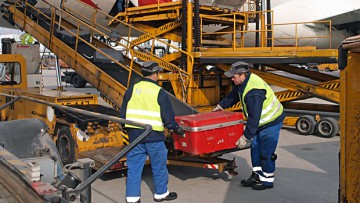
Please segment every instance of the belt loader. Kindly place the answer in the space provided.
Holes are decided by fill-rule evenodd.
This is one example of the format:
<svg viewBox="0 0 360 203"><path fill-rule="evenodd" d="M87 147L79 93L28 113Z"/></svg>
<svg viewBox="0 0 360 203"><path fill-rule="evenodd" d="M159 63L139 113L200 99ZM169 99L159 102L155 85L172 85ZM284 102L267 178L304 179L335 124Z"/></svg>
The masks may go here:
<svg viewBox="0 0 360 203"><path fill-rule="evenodd" d="M59 149L61 161L65 164L71 163L79 158L86 157L91 157L96 155L104 157L96 159L98 168L107 162L109 158L106 151L94 152L91 150L101 149L111 147L112 150L117 151L124 147L124 143L128 142L127 137L122 131L118 123L80 114L57 109L46 105L25 100L19 100L3 95L0 98L0 105L8 103L8 107L1 111L1 121L14 120L30 118L37 118L41 120L49 126L49 133ZM26 67L27 61L33 61L33 56L39 57L39 45L24 45L16 43L11 47L14 52L21 50L22 54L0 54L0 61L1 74L0 79L0 93L18 96L26 96L39 99L61 105L67 105L82 109L114 116L118 116L118 112L111 108L102 106L98 104L98 96L94 94L80 94L76 92L65 91L58 89L47 89L41 86L41 74L39 69ZM38 80L35 87L29 87L28 74L29 69L34 71L30 76L36 75ZM124 159L110 169L120 168L124 168ZM39 66L39 59L34 65ZM26 55L26 60L22 57Z"/></svg>
<svg viewBox="0 0 360 203"><path fill-rule="evenodd" d="M156 61L166 72L159 75L159 82L168 92L176 115L185 115L209 111L230 91L232 86L231 81L223 76L222 72L228 70L230 64L239 60L251 63L259 63L287 72L296 71L293 67L290 71L288 64L317 63L336 63L337 51L330 49L318 50L314 47L282 47L266 46L266 43L272 41L264 30L266 26L264 16L272 11L259 11L241 12L201 5L195 2L178 1L128 8L123 12L114 17L94 8L91 19L75 11L64 2L58 7L50 4L45 1L40 1L47 5L43 8L39 9L29 4L23 5L18 4L8 7L8 11L5 17L8 21L22 28L33 36L65 62L71 66L80 75L100 92L102 97L117 110L122 102L122 97L128 86L133 84L141 78L140 70L141 66L135 59ZM264 78L268 83L277 85L288 89L279 93L282 102L291 101L313 97L325 98L335 103L339 101L338 82L337 78L316 72L304 72L298 73L320 81L318 84L309 84L254 69L252 71ZM262 31L254 31L261 35L259 47L245 47L244 34L253 30L248 30L248 23L259 19L258 12L260 13ZM160 58L148 51L143 52L136 48L147 42L152 45L152 51L156 45L155 42L159 42L175 50L171 53L167 53ZM123 47L123 57L118 57L120 51L114 49L108 44L101 41L98 37L105 37L117 45ZM227 26L215 32L202 30L207 26L214 24ZM180 163L178 157L182 158L184 153L178 156L176 150L168 163ZM228 151L203 155L199 158L216 158ZM110 19L109 26L98 23L97 19ZM96 55L103 55L107 60L97 61ZM239 110L241 105L235 105L231 110ZM139 37L133 40L129 39L134 33ZM116 31L116 26L120 24L123 30ZM180 50L172 42L183 45ZM119 32L123 33L128 32L128 36L120 36ZM224 38L223 35L231 35L233 39ZM296 120L292 119L289 124L294 125ZM215 67L214 70L207 70L211 66ZM230 165L221 165L224 169Z"/></svg>

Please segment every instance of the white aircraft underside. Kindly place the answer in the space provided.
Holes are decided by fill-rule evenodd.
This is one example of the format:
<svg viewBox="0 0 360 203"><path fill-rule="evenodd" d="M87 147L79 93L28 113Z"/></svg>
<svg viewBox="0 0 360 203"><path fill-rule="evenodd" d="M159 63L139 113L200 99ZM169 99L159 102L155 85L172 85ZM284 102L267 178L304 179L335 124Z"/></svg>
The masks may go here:
<svg viewBox="0 0 360 203"><path fill-rule="evenodd" d="M323 20L331 20L333 25L339 25L349 23L357 22L360 16L360 0L320 0L316 1L312 0L272 0L271 4L274 15L273 23L276 24L284 23L309 22ZM297 37L320 37L320 38L298 39L298 46L316 46L319 48L330 48L329 38L321 38L329 35L328 27L327 23L307 23L303 24L299 24L297 28ZM115 7L116 0L69 0L65 2L65 6L90 17L94 7L108 14ZM274 31L273 35L275 39L274 46L295 46L295 40L276 39L287 37L295 37L295 24L287 26L274 26ZM210 5L214 4L225 7L238 9L243 3L243 1L223 0L199 0L202 5ZM345 30L338 30L332 29L331 34L331 48L335 48L343 39L350 35ZM255 41L253 35L247 33L246 46L253 46ZM108 21L104 16L97 18L97 22L106 26ZM46 0L53 5L59 7L61 0ZM141 0L130 0L134 6L139 5ZM9 24L2 19L0 26L9 27ZM42 7L45 5L39 0L35 7ZM250 24L249 30L254 30L254 24ZM86 6L83 3L90 5L91 7ZM116 29L121 30L118 26ZM2 3L5 1L0 1Z"/></svg>

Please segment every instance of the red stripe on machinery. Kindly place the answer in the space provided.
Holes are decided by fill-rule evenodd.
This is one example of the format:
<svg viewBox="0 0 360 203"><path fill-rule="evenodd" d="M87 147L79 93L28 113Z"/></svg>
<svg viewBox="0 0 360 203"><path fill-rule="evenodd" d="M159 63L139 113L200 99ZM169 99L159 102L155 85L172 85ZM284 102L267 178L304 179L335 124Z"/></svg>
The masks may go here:
<svg viewBox="0 0 360 203"><path fill-rule="evenodd" d="M92 0L80 0L83 2L93 7L93 8L101 10Z"/></svg>
<svg viewBox="0 0 360 203"><path fill-rule="evenodd" d="M203 168L219 169L217 168L219 168L217 164L205 164L204 163Z"/></svg>

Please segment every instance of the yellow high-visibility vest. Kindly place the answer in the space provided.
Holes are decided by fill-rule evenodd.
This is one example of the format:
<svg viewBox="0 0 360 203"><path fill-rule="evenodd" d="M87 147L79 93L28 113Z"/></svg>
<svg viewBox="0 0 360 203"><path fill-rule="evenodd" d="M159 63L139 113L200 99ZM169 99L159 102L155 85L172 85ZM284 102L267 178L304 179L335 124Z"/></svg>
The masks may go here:
<svg viewBox="0 0 360 203"><path fill-rule="evenodd" d="M155 131L164 131L163 123L161 117L160 106L158 103L158 97L161 87L153 83L145 81L140 81L139 83L135 84L133 89L132 96L129 101L127 105L126 114L126 119L146 124L150 124ZM134 128L140 128L138 127L126 124L125 127Z"/></svg>
<svg viewBox="0 0 360 203"><path fill-rule="evenodd" d="M259 123L259 127L273 121L281 115L283 111L283 107L282 105L277 98L274 93L270 86L262 79L258 76L254 74L250 74L250 77L246 86L243 93L242 97L240 97L244 114L247 118L248 115L246 105L244 104L244 100L246 95L250 90L255 89L264 89L266 92L266 97L263 104Z"/></svg>
<svg viewBox="0 0 360 203"><path fill-rule="evenodd" d="M33 44L34 40L34 39L31 35L26 33L25 35L24 33L22 40L21 39L22 44Z"/></svg>

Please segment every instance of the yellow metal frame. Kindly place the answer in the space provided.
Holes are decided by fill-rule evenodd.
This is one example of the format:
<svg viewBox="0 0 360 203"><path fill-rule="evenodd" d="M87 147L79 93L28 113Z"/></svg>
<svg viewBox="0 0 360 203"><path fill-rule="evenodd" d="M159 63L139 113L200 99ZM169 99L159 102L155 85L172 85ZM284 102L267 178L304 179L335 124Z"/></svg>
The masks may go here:
<svg viewBox="0 0 360 203"><path fill-rule="evenodd" d="M359 73L360 55L357 50L353 50L357 53L351 53L349 56L348 63L345 69L341 70L340 77L341 84L340 89L341 94L340 123L340 175L340 192L339 201L344 203L351 202L357 202L360 198L360 191L359 187L360 181L360 174L358 169L360 168L360 158L359 154L360 144L359 142L360 138L360 128L359 124L360 106L359 87L360 77ZM359 47L358 45L354 43L354 47Z"/></svg>
<svg viewBox="0 0 360 203"><path fill-rule="evenodd" d="M97 88L110 103L117 107L121 105L123 95L130 83L133 71L140 74L140 66L134 63L134 57L147 60L156 60L167 72L160 74L160 82L170 82L178 99L185 101L192 106L198 108L202 111L208 111L232 88L230 80L221 75L201 70L206 65L199 63L200 59L213 58L221 59L227 57L250 58L254 57L271 58L282 57L305 58L310 57L314 58L318 57L337 58L337 50L328 49L318 50L314 47L264 47L267 39L265 35L267 26L264 19L264 11L261 15L261 30L251 31L247 29L249 19L256 15L256 12L237 12L216 8L201 6L200 11L200 17L201 25L200 29L202 46L212 44L216 47L193 47L193 4L187 0L187 15L181 17L187 19L186 41L187 49L181 50L163 38L179 42L182 34L178 32L181 25L180 21L181 2L175 2L130 8L114 17L95 9L90 20L80 13L76 13L70 8L59 9L49 5L52 12L50 17L30 5L39 15L37 19L44 18L50 20L52 28L49 32L40 26L39 22L35 22L14 6L9 8L17 25L33 36L57 55L85 79ZM79 42L85 43L94 49L108 47L93 36L99 35L109 38L112 30L98 24L95 20L100 16L111 19L109 25L114 26L120 24L128 29L128 36L122 36L115 44L123 47L126 52L125 64L121 64L102 51L98 51L109 58L128 72L128 81L126 85L121 84L109 76L77 52ZM326 82L333 83L333 87L327 87L328 83L313 85L272 75L254 70L258 74L270 83L286 87L289 91L281 93L289 100L313 95L323 97L336 102L340 101L340 94L336 90L338 81ZM150 52L140 52L133 49L137 46L149 41L153 48L155 40L176 50L176 54L167 54L161 58ZM77 37L74 50L54 36L53 30L55 26L63 28ZM248 32L261 32L261 47L255 47L249 48L245 47L244 36ZM216 32L204 32L202 26L215 23L230 25L230 27ZM89 30L91 34L91 44L79 37L79 31L83 29ZM178 67L181 55L185 55L187 63L187 70ZM130 37L135 32L141 33L140 38L131 41ZM90 146L81 145L78 151L94 149ZM66 15L68 19L63 19L57 22L56 15ZM224 38L224 34L231 34L233 39L229 40ZM229 65L217 65L224 70L228 70ZM71 126L71 124L64 121L57 121L62 124ZM70 32L69 28L76 28L76 32ZM293 123L294 119L289 118L288 123ZM72 126L73 134L76 130L76 126ZM202 39L202 37L211 37L211 39ZM301 92L301 94L291 95L296 92ZM270 29L273 33L273 24ZM164 14L171 11L169 15Z"/></svg>
<svg viewBox="0 0 360 203"><path fill-rule="evenodd" d="M212 90L200 88L197 76L193 75L193 69L194 65L192 57L196 59L236 57L266 57L270 58L275 57L292 57L296 58L309 57L320 57L337 58L337 50L328 49L322 50L316 50L315 47L297 47L295 42L295 47L264 47L268 39L264 37L268 27L265 23L264 15L269 13L273 16L273 11L261 11L234 12L227 10L223 10L205 6L200 6L201 34L201 39L202 43L215 43L215 44L231 46L227 48L200 48L199 51L194 51L192 38L193 6L192 2L187 2L188 15L186 16L188 24L187 37L187 50L188 62L186 71L177 68L176 61L180 59L181 54L168 54L161 58L153 55L149 52L142 52L131 49L133 47L145 42L149 42L153 45L155 40L167 45L171 45L158 37L173 35L172 39L180 39L181 35L175 31L181 26L180 14L182 5L180 1L127 8L124 13L120 13L113 18L109 21L109 25L114 26L122 24L128 27L137 26L129 30L129 37L131 36L132 30L144 33L138 38L131 41L127 41L130 46L130 51L131 55L143 60L153 60L158 62L165 69L174 73L181 72L178 79L181 83L173 79L168 81L172 84L176 97L195 107L199 107L209 105L213 105L220 97L199 96L206 93L201 92L214 92L220 96L220 91L215 86ZM331 97L331 100L338 101L338 94L329 90L320 88L306 84L294 85L283 84L279 86L290 88L293 92L302 88L301 92L305 92L309 94L324 97ZM250 48L244 47L244 34L248 32L260 32L262 36L261 41L262 47ZM201 26L215 22L224 25L232 25L227 29L209 33L204 33ZM261 30L247 30L248 20L257 14L260 16ZM206 40L203 40L203 35L217 35L218 42ZM221 37L226 34L232 34L233 38L230 42ZM301 24L310 23L307 22L287 24L295 27L295 32L297 32L296 27ZM277 25L270 25L272 33L274 26L285 26L285 24ZM303 94L298 93L294 99L303 97ZM150 26L150 22L156 22L157 27ZM301 39L296 34L294 40L297 41ZM237 35L240 34L240 41L237 43ZM165 16L163 15L170 12L171 15ZM96 16L102 12L97 11ZM283 80L276 79L278 83ZM288 92L283 95L291 94ZM147 22L142 24L143 20ZM274 41L274 37L270 40ZM183 52L178 50L178 53Z"/></svg>

